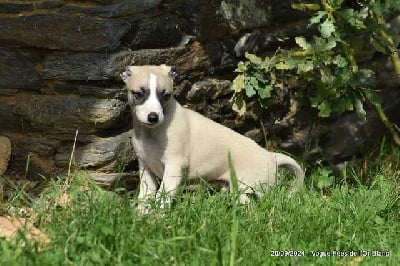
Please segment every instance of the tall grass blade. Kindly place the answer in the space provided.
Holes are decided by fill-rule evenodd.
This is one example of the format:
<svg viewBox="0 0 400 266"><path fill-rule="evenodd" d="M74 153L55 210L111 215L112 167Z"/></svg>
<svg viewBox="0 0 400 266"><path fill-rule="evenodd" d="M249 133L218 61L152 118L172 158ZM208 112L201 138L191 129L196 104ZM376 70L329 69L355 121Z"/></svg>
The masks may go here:
<svg viewBox="0 0 400 266"><path fill-rule="evenodd" d="M28 154L25 166L25 178L27 177L29 170L30 163L31 153L28 153Z"/></svg>
<svg viewBox="0 0 400 266"><path fill-rule="evenodd" d="M237 248L237 241L239 225L238 210L238 197L239 199L238 181L237 177L232 161L231 155L229 152L228 156L229 166L230 169L231 185L233 195L232 200L232 221L230 245L231 249L230 250L230 261L229 265L231 266L235 265L235 260Z"/></svg>
<svg viewBox="0 0 400 266"><path fill-rule="evenodd" d="M69 163L68 169L67 178L66 184L69 184L70 182L71 174L71 170L73 158L75 150L77 139L78 134L78 130L77 128L74 140L73 147L72 149L70 158Z"/></svg>

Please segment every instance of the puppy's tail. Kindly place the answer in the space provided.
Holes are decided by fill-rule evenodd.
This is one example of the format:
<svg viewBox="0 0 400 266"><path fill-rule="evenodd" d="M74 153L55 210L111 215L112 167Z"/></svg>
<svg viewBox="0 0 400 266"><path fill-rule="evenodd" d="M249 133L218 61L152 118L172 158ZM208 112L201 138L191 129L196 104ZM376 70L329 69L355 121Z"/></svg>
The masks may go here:
<svg viewBox="0 0 400 266"><path fill-rule="evenodd" d="M279 153L275 153L276 160L278 168L280 166L286 167L294 171L295 174L297 179L297 184L298 186L302 184L303 184L304 178L304 173L302 169L298 163L292 158L286 155Z"/></svg>

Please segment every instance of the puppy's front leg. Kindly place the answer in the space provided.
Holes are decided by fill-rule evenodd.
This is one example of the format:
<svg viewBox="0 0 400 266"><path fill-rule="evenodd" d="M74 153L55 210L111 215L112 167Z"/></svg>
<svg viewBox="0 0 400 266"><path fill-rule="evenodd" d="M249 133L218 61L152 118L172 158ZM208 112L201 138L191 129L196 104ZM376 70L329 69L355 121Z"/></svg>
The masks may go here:
<svg viewBox="0 0 400 266"><path fill-rule="evenodd" d="M164 173L162 181L158 192L157 193L157 199L160 200L160 208L163 208L168 207L171 205L173 196L176 192L176 190L180 184L181 184L183 179L182 174L182 164L176 162L173 164L166 164Z"/></svg>
<svg viewBox="0 0 400 266"><path fill-rule="evenodd" d="M149 201L156 194L157 190L157 184L155 175L146 167L145 167L143 163L140 159L139 162L139 168L141 176L140 177L139 191L138 200L138 211L143 214L145 214L149 212L151 208Z"/></svg>

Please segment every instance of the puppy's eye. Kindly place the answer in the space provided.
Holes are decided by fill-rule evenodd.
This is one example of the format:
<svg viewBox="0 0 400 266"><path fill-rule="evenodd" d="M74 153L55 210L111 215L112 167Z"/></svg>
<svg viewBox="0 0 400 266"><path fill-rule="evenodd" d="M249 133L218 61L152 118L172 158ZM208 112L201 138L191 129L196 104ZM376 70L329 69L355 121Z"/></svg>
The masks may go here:
<svg viewBox="0 0 400 266"><path fill-rule="evenodd" d="M144 98L145 94L143 89L139 90L141 91L134 91L133 94L135 98L139 100Z"/></svg>
<svg viewBox="0 0 400 266"><path fill-rule="evenodd" d="M163 100L167 100L171 97L171 93L165 90L164 89L161 93L161 97L162 95Z"/></svg>

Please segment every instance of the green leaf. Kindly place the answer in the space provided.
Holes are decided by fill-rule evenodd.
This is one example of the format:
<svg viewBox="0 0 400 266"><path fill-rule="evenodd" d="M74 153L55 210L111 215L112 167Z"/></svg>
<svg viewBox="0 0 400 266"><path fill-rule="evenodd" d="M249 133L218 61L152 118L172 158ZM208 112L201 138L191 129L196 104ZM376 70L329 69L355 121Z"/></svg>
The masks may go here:
<svg viewBox="0 0 400 266"><path fill-rule="evenodd" d="M255 95L256 94L256 90L255 89L257 85L258 87L258 82L256 78L254 77L246 77L245 80L245 92L247 97L251 97Z"/></svg>
<svg viewBox="0 0 400 266"><path fill-rule="evenodd" d="M245 87L245 93L247 97L251 97L255 95L256 93L256 89L255 91L254 87L249 84L246 84Z"/></svg>
<svg viewBox="0 0 400 266"><path fill-rule="evenodd" d="M320 23L321 19L327 15L327 12L325 11L318 11L315 16L311 17L309 25L318 24Z"/></svg>
<svg viewBox="0 0 400 266"><path fill-rule="evenodd" d="M347 60L342 56L341 55L337 55L335 58L334 64L335 63L338 67L342 68L347 66L348 64Z"/></svg>
<svg viewBox="0 0 400 266"><path fill-rule="evenodd" d="M338 39L338 38L332 36L329 38L328 39L325 46L325 50L330 50L334 48L335 47L336 47Z"/></svg>
<svg viewBox="0 0 400 266"><path fill-rule="evenodd" d="M355 19L355 25L356 29L360 30L367 29L367 26L365 25L363 20L359 19Z"/></svg>
<svg viewBox="0 0 400 266"><path fill-rule="evenodd" d="M239 95L234 95L232 99L230 100L233 102L232 107L232 109L236 112L241 116L246 112L246 103L243 99L242 95L238 94Z"/></svg>
<svg viewBox="0 0 400 266"><path fill-rule="evenodd" d="M385 223L385 222L381 217L377 215L376 217L375 215L374 222L378 225L384 225Z"/></svg>
<svg viewBox="0 0 400 266"><path fill-rule="evenodd" d="M350 98L349 97L345 97L343 100L343 101L345 105L346 110L351 111L354 109L353 103L352 102Z"/></svg>
<svg viewBox="0 0 400 266"><path fill-rule="evenodd" d="M314 69L314 65L313 61L309 60L306 60L302 63L298 64L298 69L297 73L306 73Z"/></svg>
<svg viewBox="0 0 400 266"><path fill-rule="evenodd" d="M271 97L271 93L272 89L273 89L271 85L267 85L266 87L262 89L260 88L258 91L258 95L259 95L261 99L269 98Z"/></svg>
<svg viewBox="0 0 400 266"><path fill-rule="evenodd" d="M374 105L378 105L382 104L382 100L381 98L376 91L369 89L367 89L363 91L364 96Z"/></svg>
<svg viewBox="0 0 400 266"><path fill-rule="evenodd" d="M321 176L317 182L317 187L320 189L327 188L325 187L330 187L334 182L334 178L331 176L325 177L327 176L322 176L322 178Z"/></svg>
<svg viewBox="0 0 400 266"><path fill-rule="evenodd" d="M304 37L296 37L295 40L296 44L300 46L304 51L310 51L312 48L312 46L308 43Z"/></svg>
<svg viewBox="0 0 400 266"><path fill-rule="evenodd" d="M320 34L321 32L322 37L327 38L331 37L333 32L335 32L335 26L331 19L327 19L322 23L320 24L319 28Z"/></svg>
<svg viewBox="0 0 400 266"><path fill-rule="evenodd" d="M342 95L335 103L335 113L336 111L339 115L340 114L347 110L348 111L352 111L353 109L353 105L351 97L346 95Z"/></svg>
<svg viewBox="0 0 400 266"><path fill-rule="evenodd" d="M318 107L319 103L319 98L317 97L310 97L309 100L310 98L310 103L311 107L316 108Z"/></svg>
<svg viewBox="0 0 400 266"><path fill-rule="evenodd" d="M245 86L244 77L244 75L243 74L239 74L233 81L232 84L232 88L236 94L237 93L238 93L242 91Z"/></svg>
<svg viewBox="0 0 400 266"><path fill-rule="evenodd" d="M315 44L316 49L314 49L318 52L325 51L326 42L324 38L317 36L313 36L313 37Z"/></svg>
<svg viewBox="0 0 400 266"><path fill-rule="evenodd" d="M358 78L361 86L370 87L375 86L375 73L373 70L367 69L360 69L358 73Z"/></svg>
<svg viewBox="0 0 400 266"><path fill-rule="evenodd" d="M240 61L238 64L238 66L235 70L235 72L244 73L246 70L246 66L244 62Z"/></svg>
<svg viewBox="0 0 400 266"><path fill-rule="evenodd" d="M319 113L318 115L321 117L329 117L332 111L330 104L325 100L320 104L318 105Z"/></svg>
<svg viewBox="0 0 400 266"><path fill-rule="evenodd" d="M283 58L282 60L276 63L275 68L279 70L290 70L295 68L297 64L293 58Z"/></svg>
<svg viewBox="0 0 400 266"><path fill-rule="evenodd" d="M319 168L318 172L321 176L326 177L328 177L332 175L332 170L331 170L327 168Z"/></svg>
<svg viewBox="0 0 400 266"><path fill-rule="evenodd" d="M369 7L367 6L363 8L356 13L358 13L358 17L362 19L366 19L368 17L369 11Z"/></svg>
<svg viewBox="0 0 400 266"><path fill-rule="evenodd" d="M355 20L354 9L348 8L346 8L339 11L339 12L346 22L350 24L351 26L355 26Z"/></svg>
<svg viewBox="0 0 400 266"><path fill-rule="evenodd" d="M332 186L334 183L335 178L334 177L332 174L332 170L325 168L321 168L318 170L318 174L315 176L313 176L313 180L315 180L316 186L320 189L321 189Z"/></svg>
<svg viewBox="0 0 400 266"><path fill-rule="evenodd" d="M271 71L270 70L278 61L278 57L274 55L275 56L270 57L266 56L262 64L261 65L262 68L267 71Z"/></svg>
<svg viewBox="0 0 400 266"><path fill-rule="evenodd" d="M315 51L320 54L325 51L329 51L333 49L337 45L337 41L340 39L335 36L332 36L326 39L327 38L323 38L316 36L314 36L315 46Z"/></svg>
<svg viewBox="0 0 400 266"><path fill-rule="evenodd" d="M264 81L264 73L256 72L255 74L254 72L254 77L247 77L245 81L245 83L248 83L253 86L253 88L257 90L259 86L259 81Z"/></svg>
<svg viewBox="0 0 400 266"><path fill-rule="evenodd" d="M246 51L245 56L251 63L258 65L261 65L263 61L261 58L253 54L251 54L247 52Z"/></svg>
<svg viewBox="0 0 400 266"><path fill-rule="evenodd" d="M356 99L355 100L355 104L356 112L359 118L365 121L366 119L366 110L365 112L364 107L362 101L358 98Z"/></svg>
<svg viewBox="0 0 400 266"><path fill-rule="evenodd" d="M355 12L355 17L354 26L359 30L367 29L367 27L364 23L365 19L368 17L369 13L369 9L370 8L366 7L360 10Z"/></svg>
<svg viewBox="0 0 400 266"><path fill-rule="evenodd" d="M337 83L341 82L343 84L348 84L353 82L355 81L351 81L354 79L352 70L347 67L339 69L335 72L335 75L337 75L338 79L336 79Z"/></svg>
<svg viewBox="0 0 400 266"><path fill-rule="evenodd" d="M325 68L320 68L321 80L324 83L328 85L333 84L334 80L335 80L335 76L332 75L330 70L329 69L324 67Z"/></svg>

